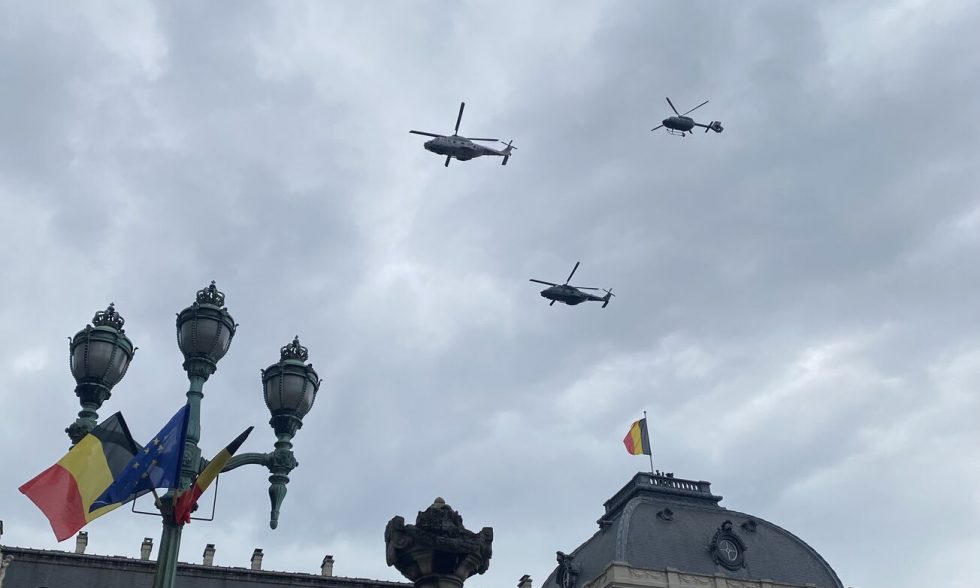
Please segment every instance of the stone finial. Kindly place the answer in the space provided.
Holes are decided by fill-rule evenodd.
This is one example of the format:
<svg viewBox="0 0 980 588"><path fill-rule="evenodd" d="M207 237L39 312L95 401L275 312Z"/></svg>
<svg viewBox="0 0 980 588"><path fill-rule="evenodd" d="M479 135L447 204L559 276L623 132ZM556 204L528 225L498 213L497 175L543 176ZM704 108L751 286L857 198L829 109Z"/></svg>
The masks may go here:
<svg viewBox="0 0 980 588"><path fill-rule="evenodd" d="M88 543L88 533L84 531L80 531L76 536L75 551L76 554L84 554Z"/></svg>
<svg viewBox="0 0 980 588"><path fill-rule="evenodd" d="M251 559L251 570L261 570L261 566L263 557L263 552L261 548L256 548L253 552Z"/></svg>
<svg viewBox="0 0 980 588"><path fill-rule="evenodd" d="M213 566L213 562L215 553L215 544L206 544L203 554L203 558L202 563L205 566Z"/></svg>
<svg viewBox="0 0 980 588"><path fill-rule="evenodd" d="M492 553L493 529L485 526L478 534L464 528L462 517L441 498L436 498L430 507L418 513L415 525L406 525L403 517L397 516L390 520L385 531L387 565L396 567L407 579L415 583L415 588L461 588L465 580L475 574L483 574L488 568Z"/></svg>
<svg viewBox="0 0 980 588"><path fill-rule="evenodd" d="M145 537L141 545L141 560L149 560L152 551L153 545L153 538Z"/></svg>
<svg viewBox="0 0 980 588"><path fill-rule="evenodd" d="M556 582L560 588L576 588L581 568L579 564L574 561L574 555L564 553L558 550L556 553L558 565L556 572Z"/></svg>
<svg viewBox="0 0 980 588"><path fill-rule="evenodd" d="M324 555L321 565L321 576L328 577L333 575L334 558L331 554Z"/></svg>

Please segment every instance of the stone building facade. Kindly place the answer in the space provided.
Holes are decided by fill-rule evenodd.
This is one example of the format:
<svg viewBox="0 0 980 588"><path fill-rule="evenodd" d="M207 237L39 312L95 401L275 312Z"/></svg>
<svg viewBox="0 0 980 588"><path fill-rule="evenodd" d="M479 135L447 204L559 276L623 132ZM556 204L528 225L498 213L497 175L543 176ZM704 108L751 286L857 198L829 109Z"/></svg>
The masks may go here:
<svg viewBox="0 0 980 588"><path fill-rule="evenodd" d="M557 552L557 565L541 588L844 588L834 570L813 548L790 532L759 517L721 507L722 497L712 494L709 482L679 479L670 474L638 473L606 503L595 534L569 553ZM250 568L213 566L214 546L208 545L199 564L179 563L178 584L181 588L271 588L284 586L322 588L460 588L468 577L485 572L490 564L493 529L485 528L477 534L464 529L460 515L439 498L426 511L420 511L415 525L406 524L402 517L395 517L384 531L387 563L398 568L412 584L333 576L333 557L325 556L319 575L261 570L262 551L254 551ZM77 537L75 553L0 546L0 588L151 588L155 563L149 559L153 540L144 540L141 559L84 554L88 536L83 532ZM529 575L518 580L518 588L533 588ZM497 580L502 587L513 584Z"/></svg>
<svg viewBox="0 0 980 588"><path fill-rule="evenodd" d="M85 538L83 534L76 541L76 550L82 553L0 546L0 560L7 563L0 573L0 588L151 588L156 562L148 559L152 544L144 540L141 559L83 554ZM367 579L332 576L332 556L325 557L319 574L261 570L262 551L257 549L253 554L250 568L214 566L213 561L214 548L210 544L205 550L201 564L179 563L176 584L181 588L281 588L285 587L320 588L411 588L411 584Z"/></svg>

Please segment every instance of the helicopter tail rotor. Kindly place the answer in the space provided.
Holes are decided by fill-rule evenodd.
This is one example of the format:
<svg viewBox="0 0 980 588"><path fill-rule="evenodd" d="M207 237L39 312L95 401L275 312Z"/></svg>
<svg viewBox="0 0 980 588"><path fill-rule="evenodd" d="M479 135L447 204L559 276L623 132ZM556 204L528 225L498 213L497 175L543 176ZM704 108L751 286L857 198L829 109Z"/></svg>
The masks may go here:
<svg viewBox="0 0 980 588"><path fill-rule="evenodd" d="M601 308L604 308L609 304L611 297L616 296L612 293L612 289L607 289L609 290L605 290L606 294L607 295L603 297L603 304Z"/></svg>
<svg viewBox="0 0 980 588"><path fill-rule="evenodd" d="M501 151L504 155L502 165L506 165L509 158L511 154L512 150L517 148L512 146L513 140L512 140L507 143L505 148Z"/></svg>
<svg viewBox="0 0 980 588"><path fill-rule="evenodd" d="M707 133L709 129L715 131L716 133L720 133L724 130L720 122L721 121L711 121L705 128L705 133Z"/></svg>

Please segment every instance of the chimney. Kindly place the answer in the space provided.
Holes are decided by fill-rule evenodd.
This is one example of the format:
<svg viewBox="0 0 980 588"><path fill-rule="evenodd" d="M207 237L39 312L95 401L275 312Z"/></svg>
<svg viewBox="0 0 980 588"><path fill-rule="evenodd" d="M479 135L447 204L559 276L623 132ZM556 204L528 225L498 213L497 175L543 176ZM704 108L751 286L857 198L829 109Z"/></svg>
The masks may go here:
<svg viewBox="0 0 980 588"><path fill-rule="evenodd" d="M333 556L328 554L329 555L325 555L321 564L321 576L333 576L333 570L334 560Z"/></svg>
<svg viewBox="0 0 980 588"><path fill-rule="evenodd" d="M262 549L256 548L253 552L251 559L251 570L261 570L261 566L263 557Z"/></svg>
<svg viewBox="0 0 980 588"><path fill-rule="evenodd" d="M203 555L203 566L213 566L213 561L215 552L215 548L214 544L207 544L204 550Z"/></svg>
<svg viewBox="0 0 980 588"><path fill-rule="evenodd" d="M532 580L529 575L525 574L520 579L518 584L518 588L532 588Z"/></svg>
<svg viewBox="0 0 980 588"><path fill-rule="evenodd" d="M88 543L88 533L84 531L80 531L76 536L75 553L78 554L84 554Z"/></svg>
<svg viewBox="0 0 980 588"><path fill-rule="evenodd" d="M153 542L152 538L146 537L142 542L140 551L141 553L141 560L149 560L153 547Z"/></svg>

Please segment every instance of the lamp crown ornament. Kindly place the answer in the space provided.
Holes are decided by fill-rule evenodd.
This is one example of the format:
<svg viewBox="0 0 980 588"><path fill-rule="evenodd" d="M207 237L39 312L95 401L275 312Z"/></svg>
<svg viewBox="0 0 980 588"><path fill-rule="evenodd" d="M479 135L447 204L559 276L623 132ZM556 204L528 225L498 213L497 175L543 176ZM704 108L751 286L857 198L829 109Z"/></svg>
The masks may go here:
<svg viewBox="0 0 980 588"><path fill-rule="evenodd" d="M106 310L96 312L92 321L92 325L97 327L101 326L114 328L121 333L124 333L123 325L125 324L125 319L114 309L114 303L110 302Z"/></svg>
<svg viewBox="0 0 980 588"><path fill-rule="evenodd" d="M293 341L280 349L281 360L297 360L305 363L308 359L308 349L300 344L298 336L295 336Z"/></svg>
<svg viewBox="0 0 980 588"><path fill-rule="evenodd" d="M225 297L224 293L217 289L215 281L213 279L209 286L196 292L196 302L200 304L208 304L220 307L224 307Z"/></svg>

